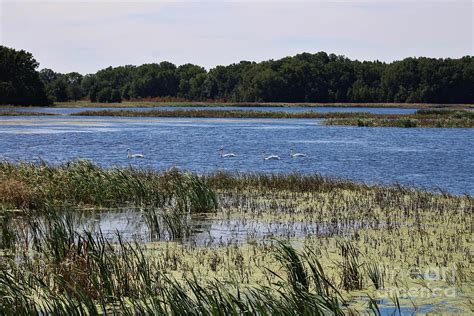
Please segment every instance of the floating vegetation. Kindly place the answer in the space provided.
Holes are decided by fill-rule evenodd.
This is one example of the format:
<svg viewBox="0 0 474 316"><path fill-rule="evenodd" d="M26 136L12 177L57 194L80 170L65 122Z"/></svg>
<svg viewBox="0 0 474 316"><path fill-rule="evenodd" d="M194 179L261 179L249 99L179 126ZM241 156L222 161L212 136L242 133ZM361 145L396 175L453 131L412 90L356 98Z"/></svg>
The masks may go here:
<svg viewBox="0 0 474 316"><path fill-rule="evenodd" d="M170 275L162 268L161 259L147 254L148 250L144 244L124 242L118 233L118 243L112 244L99 232L95 234L88 231L72 234L69 228L69 221L59 217L52 217L42 223L29 217L28 222L29 226L39 227L25 241L32 238L33 244L24 244L14 252L20 260L2 260L2 271L0 275L0 312L4 314L101 314L118 312L128 314L144 313L159 314L233 314L252 313L269 315L276 313L320 314L325 313L343 314L335 288L327 284L323 287L331 287L331 291L311 291L312 287L321 287L320 281L322 277L312 278L306 272L297 279L290 277L279 284L273 284L271 288L262 286L249 286L241 289L242 285L237 282L206 281L198 278L195 273L179 279ZM304 269L303 265L310 265L310 257L298 254L291 246L281 243L281 247L271 251L284 262L281 266L285 274L290 275L294 274L293 267L287 260L295 260Z"/></svg>
<svg viewBox="0 0 474 316"><path fill-rule="evenodd" d="M244 314L347 314L371 311L378 314L414 312L469 313L472 308L472 232L473 198L468 195L459 196L399 186L368 185L316 175L238 174L219 172L200 176L173 170L166 172L130 169L104 169L82 161L56 166L39 164L3 162L0 166L0 246L0 314ZM152 237L146 239L134 238L121 224L102 231L103 226L87 226L80 221L95 222L94 214L105 214L117 208L130 210L131 218L141 219ZM205 233L219 228L226 237L212 242ZM215 227L216 220L228 223L228 227ZM261 229L271 229L262 235Z"/></svg>

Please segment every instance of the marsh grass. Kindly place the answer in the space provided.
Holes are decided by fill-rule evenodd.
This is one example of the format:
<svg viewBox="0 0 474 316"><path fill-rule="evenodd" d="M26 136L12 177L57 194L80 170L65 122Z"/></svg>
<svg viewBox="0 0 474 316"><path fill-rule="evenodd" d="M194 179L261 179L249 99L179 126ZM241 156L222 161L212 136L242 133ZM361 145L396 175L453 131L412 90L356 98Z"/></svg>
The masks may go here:
<svg viewBox="0 0 474 316"><path fill-rule="evenodd" d="M383 289L384 285L384 272L383 267L382 267L377 263L370 263L370 262L366 264L367 275L372 282L376 290Z"/></svg>
<svg viewBox="0 0 474 316"><path fill-rule="evenodd" d="M223 190L237 192L248 190L271 191L312 192L324 192L336 189L346 189L350 190L357 189L367 189L370 187L363 183L358 183L335 177L329 177L318 174L314 174L304 175L300 173L279 174L279 173L270 174L260 173L236 173L221 171L203 175L203 181L216 190Z"/></svg>
<svg viewBox="0 0 474 316"><path fill-rule="evenodd" d="M274 250L276 258L282 261L282 267L287 275L295 275L295 267L303 270L296 272L298 277L289 277L288 281L268 286L254 286L241 290L238 283L224 283L217 281L204 282L195 275L179 280L164 273L154 259L146 255L146 249L143 244L125 242L117 233L117 243L111 244L100 231L96 234L86 231L71 234L70 223L67 217L51 217L38 224L34 218L29 218L30 226L38 227L34 234L39 245L45 245L44 249L36 246L18 248L16 252L21 260L8 260L0 274L0 314L31 314L35 315L64 314L82 314L95 315L109 313L133 314L142 313L182 315L230 315L253 314L272 315L276 313L283 314L342 314L342 309L336 296L332 296L328 291L311 291L312 280L303 265L312 265L308 257L299 254L290 246L282 243ZM320 275L317 280L323 280Z"/></svg>
<svg viewBox="0 0 474 316"><path fill-rule="evenodd" d="M339 246L343 260L341 264L341 270L342 280L341 287L347 291L357 290L361 290L363 286L363 282L361 268L362 264L359 259L360 253L358 249L352 244L348 242L344 241L339 243Z"/></svg>
<svg viewBox="0 0 474 316"><path fill-rule="evenodd" d="M190 232L190 220L188 214L183 212L175 211L165 212L162 214L162 218L168 233L170 239L181 239L189 236Z"/></svg>
<svg viewBox="0 0 474 316"><path fill-rule="evenodd" d="M465 109L472 108L471 104L447 104L411 103L315 103L307 102L303 103L277 102L225 102L221 100L194 101L176 100L157 97L159 98L144 98L128 101L124 101L120 103L93 103L87 100L82 100L71 102L55 102L56 107L126 107L132 108L137 107L178 107L220 107L227 106L231 107L235 106L242 107L310 107L339 107L343 108L347 107L382 108L403 108L418 109L433 108L442 109L446 108Z"/></svg>
<svg viewBox="0 0 474 316"><path fill-rule="evenodd" d="M459 119L464 118L474 119L474 111L465 110L457 109L441 109L430 108L426 109L421 109L417 110L416 115L422 116L445 116L457 118Z"/></svg>
<svg viewBox="0 0 474 316"><path fill-rule="evenodd" d="M11 110L13 111L0 111L0 116L55 116L58 114L52 113L43 112L25 111L17 111Z"/></svg>
<svg viewBox="0 0 474 316"><path fill-rule="evenodd" d="M140 117L178 117L201 118L247 118L290 119L325 119L324 124L329 125L349 125L363 127L401 127L405 128L424 127L429 127L450 128L448 127L470 128L474 127L474 111L464 110L432 109L423 109L419 110L414 114L379 114L360 112L316 112L312 111L304 112L255 111L225 110L178 110L162 111L158 110L144 111L117 110L115 111L106 110L98 111L85 111L72 114L79 116Z"/></svg>
<svg viewBox="0 0 474 316"><path fill-rule="evenodd" d="M414 114L392 115L377 115L369 116L351 117L351 116L335 118L329 118L325 122L326 125L347 125L363 127L394 127L413 128L417 127L440 128L474 128L474 111L469 110L431 109L420 109Z"/></svg>
<svg viewBox="0 0 474 316"><path fill-rule="evenodd" d="M198 176L174 170L165 173L130 169L119 169L131 183L125 185L118 203L106 202L115 197L107 188L97 191L96 186L107 180L124 177L115 169L103 169L80 162L80 166L4 163L1 167L0 180L7 195L1 195L3 210L1 217L2 244L6 245L0 252L0 314L161 314L240 315L244 314L279 315L295 314L312 315L353 313L352 294L360 302L360 295L371 294L361 311L384 312L375 299L381 298L378 290L396 286L455 287L468 296L472 293L468 285L472 283L471 263L473 199L468 195L457 196L441 192L430 192L398 185L369 185L314 175L286 174L240 174L221 172ZM190 214L199 210L210 211L214 217L289 223L302 220L305 236L297 237L291 234L265 240L256 239L252 244L239 245L231 241L215 247L201 247L179 240L188 234ZM79 229L72 217L85 205L86 194L92 194L87 205L100 201L91 212L104 210L104 205L127 205L134 209L140 209L150 231L175 241L145 243L127 239L118 232L113 239L98 230L90 231ZM456 270L453 278L445 277L432 283L416 274L403 276L396 268L452 267ZM58 187L66 188L76 197L64 201ZM7 189L9 183L19 183L23 191ZM407 302L401 298L394 300L394 305L406 307ZM461 295L451 304L469 304ZM17 211L17 205L41 205L40 209L24 207ZM40 186L40 200L33 184ZM81 207L68 206L78 202ZM168 222L162 217L169 214ZM420 305L415 299L412 306Z"/></svg>
<svg viewBox="0 0 474 316"><path fill-rule="evenodd" d="M5 161L0 162L0 204L10 208L27 209L39 211L45 211L67 207L72 208L97 207L110 208L123 206L146 207L156 207L161 208L168 207L177 208L184 212L215 212L217 205L217 201L213 191L206 187L198 176L173 170L159 173L148 170L142 170L131 168L123 168L103 169L85 160L79 160L60 165L50 165L44 162L38 164L25 162L16 164Z"/></svg>
<svg viewBox="0 0 474 316"><path fill-rule="evenodd" d="M323 123L327 125L343 125L363 127L390 127L413 128L417 127L424 128L474 128L474 120L469 118L455 119L457 118L434 117L436 118L405 118L391 119L375 118L361 119L359 118L355 119L351 118L335 119L329 119Z"/></svg>
<svg viewBox="0 0 474 316"><path fill-rule="evenodd" d="M5 210L1 210L0 215L0 232L1 230L0 239L0 249L9 249L14 251L15 243L16 245L17 235L13 227L13 217Z"/></svg>
<svg viewBox="0 0 474 316"><path fill-rule="evenodd" d="M88 111L84 111L72 114L70 115L79 116L98 116L121 117L176 117L199 118L257 118L280 119L312 119L335 118L358 117L368 117L366 118L376 117L375 114L359 112L360 113L340 112L317 112L313 111L303 112L266 111L245 110L177 110L158 110L142 111L120 110L110 110Z"/></svg>

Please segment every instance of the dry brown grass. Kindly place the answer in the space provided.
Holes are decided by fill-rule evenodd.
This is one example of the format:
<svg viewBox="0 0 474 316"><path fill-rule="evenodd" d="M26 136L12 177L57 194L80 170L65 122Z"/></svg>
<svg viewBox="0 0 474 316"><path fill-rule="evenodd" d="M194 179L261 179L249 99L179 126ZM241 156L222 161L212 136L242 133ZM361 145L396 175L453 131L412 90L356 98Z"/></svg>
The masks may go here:
<svg viewBox="0 0 474 316"><path fill-rule="evenodd" d="M30 199L29 196L31 191L28 185L21 181L14 179L8 178L0 179L0 204L14 207L23 208L28 208Z"/></svg>

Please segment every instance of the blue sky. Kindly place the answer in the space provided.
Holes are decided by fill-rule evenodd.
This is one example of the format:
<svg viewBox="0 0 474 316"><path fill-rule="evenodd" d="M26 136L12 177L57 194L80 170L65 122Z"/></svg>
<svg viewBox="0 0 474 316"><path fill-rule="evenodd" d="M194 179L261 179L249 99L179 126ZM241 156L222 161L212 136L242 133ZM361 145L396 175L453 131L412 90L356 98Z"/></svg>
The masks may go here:
<svg viewBox="0 0 474 316"><path fill-rule="evenodd" d="M322 51L344 55L353 59L390 61L410 56L449 57L457 58L466 55L473 55L473 5L471 0L431 1L348 0L344 1L247 1L146 1L142 2L122 1L17 1L1 0L0 11L0 41L3 45L32 52L42 66L61 72L77 71L85 74L110 66L159 62L165 60L178 64L193 63L210 68L214 66L247 60L258 61L278 58L303 52L315 52Z"/></svg>

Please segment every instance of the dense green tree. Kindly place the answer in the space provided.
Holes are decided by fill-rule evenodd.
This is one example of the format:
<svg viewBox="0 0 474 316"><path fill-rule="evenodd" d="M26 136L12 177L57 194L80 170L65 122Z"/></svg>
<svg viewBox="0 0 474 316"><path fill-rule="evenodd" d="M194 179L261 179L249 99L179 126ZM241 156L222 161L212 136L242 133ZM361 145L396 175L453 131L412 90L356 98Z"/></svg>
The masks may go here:
<svg viewBox="0 0 474 316"><path fill-rule="evenodd" d="M203 87L207 76L207 73L200 73L194 77L189 81L190 85L188 94L190 99L192 100L201 101L205 100L205 97L203 91L204 91Z"/></svg>
<svg viewBox="0 0 474 316"><path fill-rule="evenodd" d="M178 91L177 96L182 98L191 99L195 99L192 90L192 81L199 75L206 75L206 70L202 67L196 65L190 64L186 64L178 67L177 71L177 75L179 79Z"/></svg>
<svg viewBox="0 0 474 316"><path fill-rule="evenodd" d="M67 90L68 86L66 78L62 76L59 76L59 77L48 84L46 88L47 88L48 96L51 98L56 102L64 102L68 100L68 92Z"/></svg>
<svg viewBox="0 0 474 316"><path fill-rule="evenodd" d="M119 90L115 89L113 89L111 95L109 102L118 103L120 103L122 101L121 96L121 94Z"/></svg>
<svg viewBox="0 0 474 316"><path fill-rule="evenodd" d="M66 90L68 97L69 100L78 100L82 98L83 96L83 92L81 88L81 85L83 77L82 75L76 72L72 72L70 73L64 75L64 76L67 83L67 87Z"/></svg>
<svg viewBox="0 0 474 316"><path fill-rule="evenodd" d="M47 94L50 99L56 102L62 102L70 100L77 100L81 99L84 95L82 84L83 76L76 72L72 72L67 74L63 74L55 73L48 69L44 69L40 71L40 77L44 83L46 87Z"/></svg>
<svg viewBox="0 0 474 316"><path fill-rule="evenodd" d="M113 92L112 88L108 87L101 89L97 94L97 101L103 103L109 103L112 97L112 92Z"/></svg>
<svg viewBox="0 0 474 316"><path fill-rule="evenodd" d="M214 100L245 102L419 102L444 103L473 103L474 58L470 56L458 59L409 58L391 63L353 61L343 56L320 52L315 54L304 53L291 57L257 63L244 61L226 66L218 66L207 71L198 65L186 64L178 67L168 62L145 64L140 66L110 67L83 78L81 86L84 95L89 95L92 101L96 100L97 92L107 88L119 90L123 99L173 96L195 101Z"/></svg>
<svg viewBox="0 0 474 316"><path fill-rule="evenodd" d="M20 51L2 46L0 46L0 104L25 105L48 105L50 102L46 94L44 84L41 80L39 73L36 69L39 65L33 57L31 53L21 50Z"/></svg>
<svg viewBox="0 0 474 316"><path fill-rule="evenodd" d="M118 67L109 67L84 76L78 73L59 74L50 69L44 69L37 73L38 64L29 53L0 46L0 103L23 104L47 104L46 92L49 99L59 102L87 98L94 102L119 102L123 99L133 99L163 97L177 97L195 101L212 100L243 102L410 102L437 103L474 103L474 56L466 56L460 59L408 58L390 63L361 61L354 61L342 56L320 52L314 54L304 53L276 60L269 60L258 63L245 61L224 66L217 66L207 71L198 65L188 64L177 66L169 62L153 63L138 66L129 65Z"/></svg>
<svg viewBox="0 0 474 316"><path fill-rule="evenodd" d="M95 85L92 85L89 91L89 97L91 102L97 102L99 90L99 88L97 84L93 84Z"/></svg>
<svg viewBox="0 0 474 316"><path fill-rule="evenodd" d="M57 73L50 69L46 68L44 68L39 72L40 80L44 83L42 84L46 85L50 83L58 78L60 74Z"/></svg>

